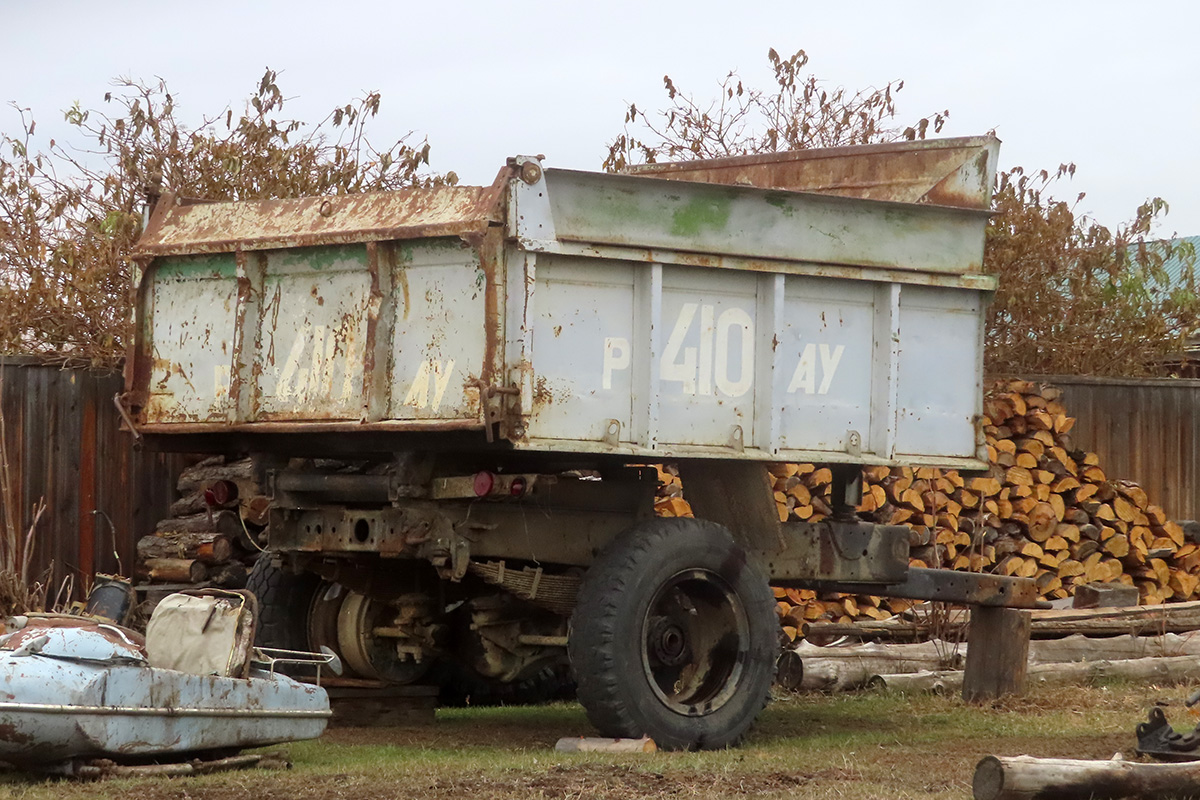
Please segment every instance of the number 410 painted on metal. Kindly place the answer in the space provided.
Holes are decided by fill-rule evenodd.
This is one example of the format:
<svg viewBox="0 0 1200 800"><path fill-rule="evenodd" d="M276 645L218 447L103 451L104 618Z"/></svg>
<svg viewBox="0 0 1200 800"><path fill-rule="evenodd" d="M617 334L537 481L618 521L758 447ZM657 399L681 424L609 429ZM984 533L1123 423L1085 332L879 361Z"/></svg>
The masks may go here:
<svg viewBox="0 0 1200 800"><path fill-rule="evenodd" d="M684 303L668 338L660 365L660 380L680 383L684 394L713 396L714 390L730 397L742 397L753 387L754 369L754 320L741 308L728 308L717 317L713 305ZM787 393L828 394L845 349L844 345L831 346L827 343L805 343L801 351L787 388ZM612 389L613 372L631 367L631 350L629 340L623 337L605 337L601 388ZM736 377L730 376L731 334L735 328L740 329L739 371ZM698 347L683 347L698 315L700 339ZM821 378L817 384L818 364Z"/></svg>

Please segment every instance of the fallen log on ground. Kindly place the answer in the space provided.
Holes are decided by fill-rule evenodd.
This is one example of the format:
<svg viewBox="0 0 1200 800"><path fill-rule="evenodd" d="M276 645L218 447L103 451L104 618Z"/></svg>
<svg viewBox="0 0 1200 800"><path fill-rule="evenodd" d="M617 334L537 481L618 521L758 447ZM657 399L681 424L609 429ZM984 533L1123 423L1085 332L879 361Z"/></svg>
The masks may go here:
<svg viewBox="0 0 1200 800"><path fill-rule="evenodd" d="M1036 798L1054 798L1058 800L1100 800L1130 797L1147 798L1164 798L1194 796L1200 786L1200 763L1150 764L1118 760L1101 761L1033 758L1029 756L1003 757L987 756L977 764L972 783L974 800L1032 800Z"/></svg>
<svg viewBox="0 0 1200 800"><path fill-rule="evenodd" d="M964 666L968 648L966 644L933 640L923 643L871 643L824 647L802 642L791 650L803 660L803 678L795 689L813 691L845 691L865 687L878 675L886 676L924 672L952 672ZM1112 662L1136 659L1167 658L1185 656L1200 657L1200 631L1183 634L1167 634L1163 636L1140 636L1126 635L1104 638L1089 638L1079 634L1059 639L1034 640L1030 643L1029 666L1083 662Z"/></svg>
<svg viewBox="0 0 1200 800"><path fill-rule="evenodd" d="M876 675L883 673L909 673L949 667L962 667L965 656L965 646L958 650L954 644L938 641L914 644L881 644L875 643L842 647L821 647L803 642L793 650L803 660L803 675L798 689L815 691L842 691L864 687Z"/></svg>
<svg viewBox="0 0 1200 800"><path fill-rule="evenodd" d="M1200 661L1194 655L1162 658L1149 658L1072 663L1042 664L1029 667L1026 679L1032 684L1053 686L1080 684L1115 678L1173 683L1180 683L1200 680ZM901 691L930 691L947 693L962 690L963 672L954 670L946 670L874 676L867 684L872 688L883 688Z"/></svg>
<svg viewBox="0 0 1200 800"><path fill-rule="evenodd" d="M627 753L651 753L657 751L656 743L647 736L639 739L627 738L565 737L558 740L555 746L556 752L568 753L579 752Z"/></svg>

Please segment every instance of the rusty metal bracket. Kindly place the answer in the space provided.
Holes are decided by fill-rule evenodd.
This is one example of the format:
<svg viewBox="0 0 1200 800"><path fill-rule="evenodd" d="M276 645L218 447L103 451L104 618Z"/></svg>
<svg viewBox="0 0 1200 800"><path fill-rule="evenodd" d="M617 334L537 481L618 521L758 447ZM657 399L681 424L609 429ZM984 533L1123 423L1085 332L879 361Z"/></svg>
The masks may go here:
<svg viewBox="0 0 1200 800"><path fill-rule="evenodd" d="M491 402L492 398L499 396L519 396L521 391L518 387L490 384L482 380L478 380L473 384L478 387L480 394L480 403L484 418L486 442L493 443L495 439L493 425L504 421L504 410L500 408L495 408Z"/></svg>
<svg viewBox="0 0 1200 800"><path fill-rule="evenodd" d="M133 419L123 402L123 395L118 393L113 396L113 403L120 417L127 427L136 442L141 440L142 436L135 426Z"/></svg>

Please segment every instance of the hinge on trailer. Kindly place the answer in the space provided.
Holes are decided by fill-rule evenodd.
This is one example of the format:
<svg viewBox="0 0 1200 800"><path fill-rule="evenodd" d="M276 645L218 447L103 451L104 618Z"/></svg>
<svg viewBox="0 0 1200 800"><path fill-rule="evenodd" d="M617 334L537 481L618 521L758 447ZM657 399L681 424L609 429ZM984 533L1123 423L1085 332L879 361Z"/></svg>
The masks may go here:
<svg viewBox="0 0 1200 800"><path fill-rule="evenodd" d="M127 407L124 402L126 396L118 393L113 396L113 402L116 409L121 418L134 438L135 442L142 440L141 434L137 429Z"/></svg>
<svg viewBox="0 0 1200 800"><path fill-rule="evenodd" d="M504 418L504 410L500 405L491 403L493 397L502 396L517 396L521 393L519 388L510 386L500 386L488 383L482 380L477 380L474 384L478 387L480 394L480 402L485 424L485 431L486 441L490 443L494 441L493 425L502 422Z"/></svg>

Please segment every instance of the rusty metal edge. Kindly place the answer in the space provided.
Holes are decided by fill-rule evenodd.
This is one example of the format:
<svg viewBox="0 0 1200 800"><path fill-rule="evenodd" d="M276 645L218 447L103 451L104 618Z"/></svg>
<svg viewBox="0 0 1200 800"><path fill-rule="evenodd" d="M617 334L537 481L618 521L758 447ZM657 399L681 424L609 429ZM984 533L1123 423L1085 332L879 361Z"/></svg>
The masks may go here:
<svg viewBox="0 0 1200 800"><path fill-rule="evenodd" d="M696 170L699 165L705 168L715 168L777 163L783 161L796 161L841 158L852 155L870 155L919 150L959 149L987 144L999 138L994 136L970 136L919 140L863 145L850 145L828 148L813 148L801 150L786 150L741 156L729 156L702 160L659 162L648 164L631 165L624 174L642 176L648 176L653 173L688 172Z"/></svg>
<svg viewBox="0 0 1200 800"><path fill-rule="evenodd" d="M243 432L272 433L315 433L463 431L482 430L485 426L481 420L459 419L446 421L428 420L390 420L375 422L310 422L306 421L288 422L272 421L236 423L232 424L220 422L142 423L136 427L141 434L173 434Z"/></svg>
<svg viewBox="0 0 1200 800"><path fill-rule="evenodd" d="M404 226L358 230L352 233L336 234L303 234L283 236L239 239L235 241L191 242L181 245L155 245L139 247L134 252L134 258L151 258L176 255L190 255L276 249L341 244L351 244L412 239L458 236L463 237L484 232L494 222L485 216L465 221L432 225Z"/></svg>
<svg viewBox="0 0 1200 800"><path fill-rule="evenodd" d="M467 237L484 233L490 226L503 224L505 217L505 189L515 173L513 168L505 165L499 171L491 186L483 187L478 199L474 204L476 211L472 216L451 222L426 225L401 225L358 230L349 233L305 234L242 238L235 241L216 240L175 245L136 245L131 252L132 259L142 260L165 256L232 252L236 250L259 250L301 246L313 246L448 236ZM177 203L176 195L169 193L161 197L152 210L149 221L139 240L154 238ZM417 188L398 191L422 191ZM353 196L362 198L369 192ZM287 198L298 200L315 198Z"/></svg>
<svg viewBox="0 0 1200 800"><path fill-rule="evenodd" d="M942 272L900 269L892 266L854 265L817 261L801 261L732 255L717 255L701 252L611 244L601 244L563 238L552 248L523 248L530 252L541 252L628 261L792 275L965 289L993 292L998 288L998 277L981 269L965 272Z"/></svg>

